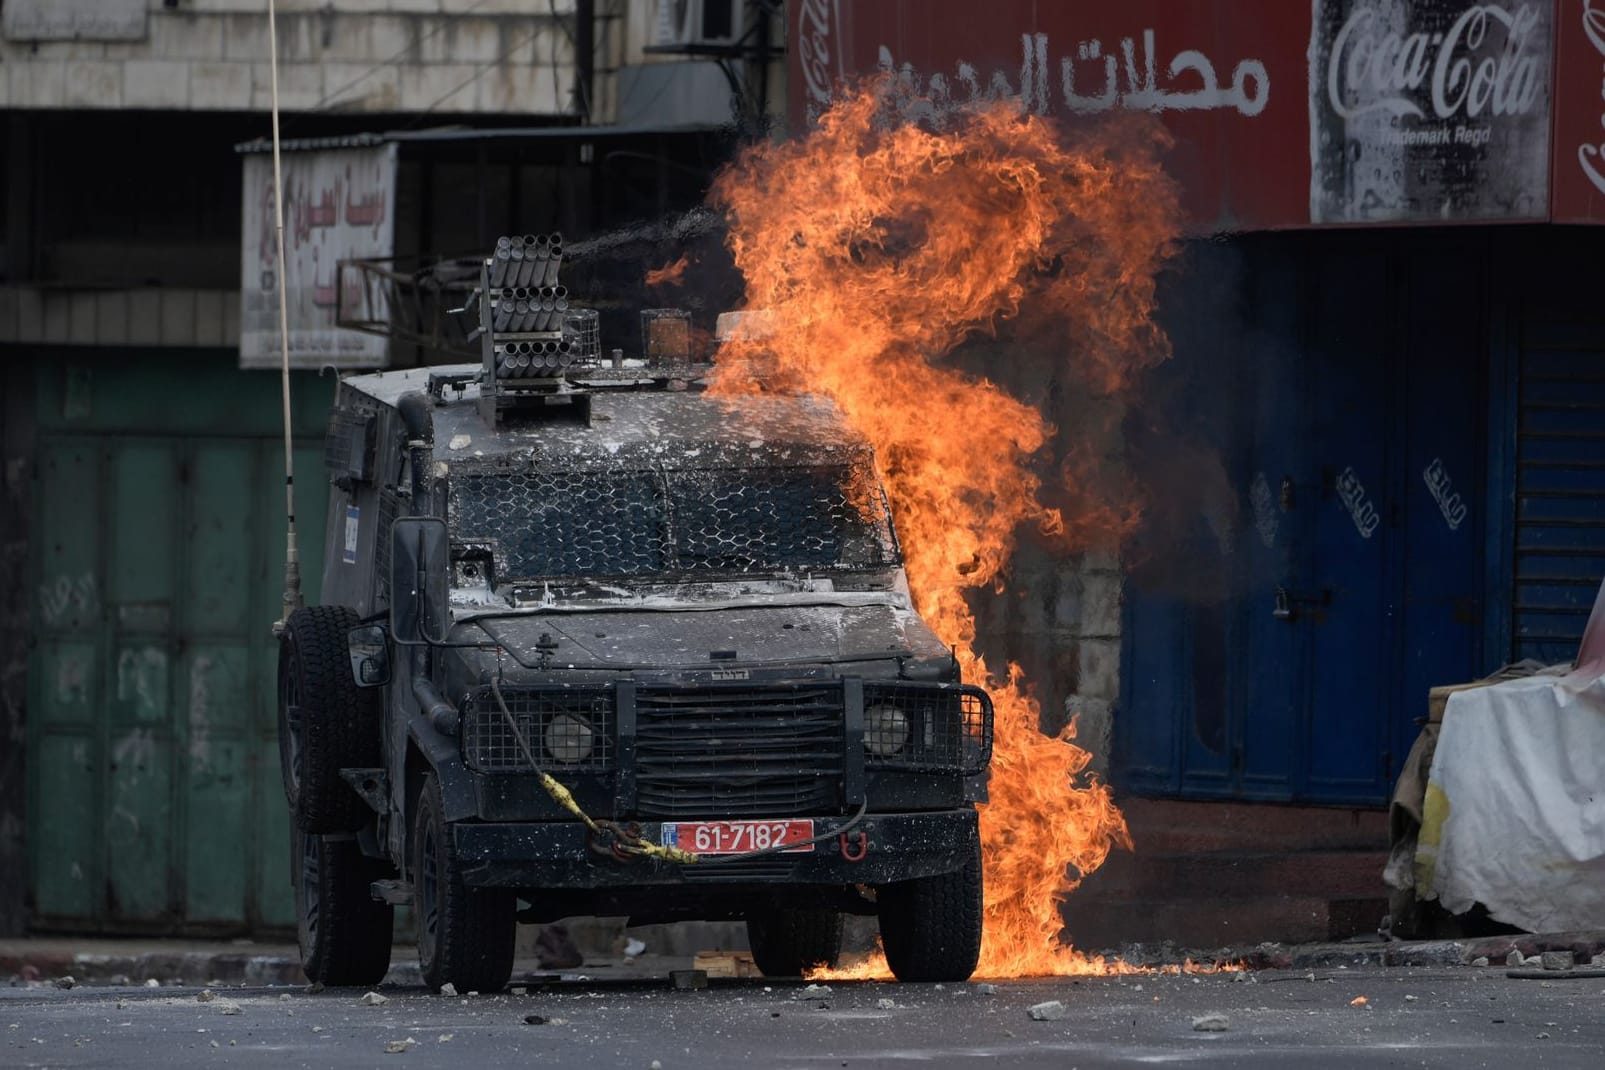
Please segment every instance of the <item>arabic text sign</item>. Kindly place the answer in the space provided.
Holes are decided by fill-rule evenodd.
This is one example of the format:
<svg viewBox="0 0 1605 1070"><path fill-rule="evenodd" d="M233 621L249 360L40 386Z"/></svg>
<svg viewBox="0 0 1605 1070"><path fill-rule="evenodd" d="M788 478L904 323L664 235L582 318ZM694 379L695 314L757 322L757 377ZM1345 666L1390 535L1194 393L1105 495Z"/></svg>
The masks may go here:
<svg viewBox="0 0 1605 1070"><path fill-rule="evenodd" d="M1044 4L1030 0L991 0L985 6L954 0L793 0L788 11L794 45L792 119L799 125L818 115L842 81L881 71L899 83L894 99L911 119L940 122L944 112L991 100L1016 99L1028 111L1072 122L1080 117L1121 111L1156 115L1177 138L1166 164L1181 181L1188 212L1209 225L1276 226L1305 221L1308 178L1303 154L1267 151L1304 140L1308 6L1283 0L1238 0L1230 5L1183 0L1131 0L1121 5L1075 2Z"/></svg>
<svg viewBox="0 0 1605 1070"><path fill-rule="evenodd" d="M284 223L290 363L299 367L383 367L387 358L387 339L336 327L341 284L361 286L358 273L338 271L341 260L391 257L393 251L396 150L393 144L378 147L284 154L282 159L285 205ZM241 367L278 367L281 361L271 154L259 153L244 157L241 328ZM347 293L347 305L359 304L382 320L386 310L373 308L373 297Z"/></svg>
<svg viewBox="0 0 1605 1070"><path fill-rule="evenodd" d="M1502 0L1490 4L1463 0L1313 0L1310 52L1310 220L1316 223L1546 218L1548 211L1549 114L1552 45L1551 0Z"/></svg>

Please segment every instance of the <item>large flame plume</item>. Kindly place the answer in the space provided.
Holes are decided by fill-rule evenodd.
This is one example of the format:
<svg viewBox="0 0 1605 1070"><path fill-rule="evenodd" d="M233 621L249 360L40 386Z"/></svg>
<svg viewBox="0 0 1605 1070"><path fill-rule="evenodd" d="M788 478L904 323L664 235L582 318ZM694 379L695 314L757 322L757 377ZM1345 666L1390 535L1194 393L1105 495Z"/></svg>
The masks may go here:
<svg viewBox="0 0 1605 1070"><path fill-rule="evenodd" d="M1078 953L1062 940L1061 899L1117 845L1131 846L1108 787L1085 772L1092 755L1074 743L1075 723L1054 737L1040 731L1040 709L1014 664L995 672L980 655L968 591L1005 582L1017 531L1030 524L1070 550L1108 541L1134 514L1129 502L1093 502L1069 515L1043 503L1044 487L1041 459L1056 433L1042 413L982 374L960 369L952 354L968 337L1006 332L1024 351L1051 351L1051 372L1096 393L1119 392L1139 369L1167 356L1166 340L1153 321L1156 275L1173 249L1178 217L1175 190L1153 158L1155 131L1110 126L1068 137L1010 101L920 124L900 122L894 91L884 81L844 96L806 137L753 147L717 179L712 199L729 216L729 247L746 284L746 307L766 310L762 339L728 342L720 353L714 388L729 392L800 385L831 397L874 446L889 494L917 607L939 635L956 647L966 680L986 681L997 704L989 802L981 811L985 890L985 937L977 976L1032 976L1097 971L1114 966ZM857 971L859 976L888 975L878 958Z"/></svg>

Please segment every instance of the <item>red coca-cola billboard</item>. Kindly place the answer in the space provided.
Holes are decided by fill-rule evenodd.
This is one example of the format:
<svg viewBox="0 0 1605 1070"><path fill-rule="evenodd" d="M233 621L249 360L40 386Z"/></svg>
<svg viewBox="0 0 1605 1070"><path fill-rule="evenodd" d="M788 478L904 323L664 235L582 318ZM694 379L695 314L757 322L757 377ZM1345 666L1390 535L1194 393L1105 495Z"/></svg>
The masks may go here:
<svg viewBox="0 0 1605 1070"><path fill-rule="evenodd" d="M981 6L949 0L791 0L788 13L791 119L800 130L846 79L882 71L902 84L897 98L913 118L931 118L978 101L1008 98L1027 110L1072 124L1087 116L1120 111L1153 113L1175 137L1165 162L1183 186L1186 208L1202 229L1223 230L1376 223L1574 220L1605 221L1605 139L1600 75L1605 56L1605 0L1132 0L1116 5L1087 0L996 0Z"/></svg>

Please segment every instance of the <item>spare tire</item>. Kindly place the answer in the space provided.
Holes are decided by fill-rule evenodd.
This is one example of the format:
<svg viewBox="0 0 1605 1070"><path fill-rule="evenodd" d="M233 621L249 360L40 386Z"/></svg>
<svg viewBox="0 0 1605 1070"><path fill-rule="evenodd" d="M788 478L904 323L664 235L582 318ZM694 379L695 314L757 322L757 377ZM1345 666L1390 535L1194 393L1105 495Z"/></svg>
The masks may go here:
<svg viewBox="0 0 1605 1070"><path fill-rule="evenodd" d="M346 767L374 767L380 764L380 689L358 687L351 676L346 633L360 621L356 611L340 606L307 606L293 612L281 633L278 675L278 732L283 785L296 828L313 835L357 830L371 818L372 810L339 774Z"/></svg>

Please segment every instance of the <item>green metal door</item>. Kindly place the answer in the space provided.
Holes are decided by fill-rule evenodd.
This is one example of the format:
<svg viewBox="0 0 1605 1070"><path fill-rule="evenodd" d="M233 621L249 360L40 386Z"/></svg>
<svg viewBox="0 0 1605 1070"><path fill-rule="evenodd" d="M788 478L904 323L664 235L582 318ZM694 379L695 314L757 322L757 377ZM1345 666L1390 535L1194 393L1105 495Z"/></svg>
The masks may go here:
<svg viewBox="0 0 1605 1070"><path fill-rule="evenodd" d="M284 547L281 442L264 434L229 435L193 420L184 434L42 428L36 456L36 643L30 673L30 857L36 926L109 931L243 932L294 925L288 870L288 820L279 780L275 730L276 647L269 630L281 604ZM318 446L299 445L295 454L302 479L297 506L307 598L315 601L327 498ZM232 388L276 393L277 378L234 372ZM99 422L132 424L111 400Z"/></svg>

